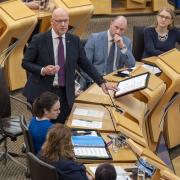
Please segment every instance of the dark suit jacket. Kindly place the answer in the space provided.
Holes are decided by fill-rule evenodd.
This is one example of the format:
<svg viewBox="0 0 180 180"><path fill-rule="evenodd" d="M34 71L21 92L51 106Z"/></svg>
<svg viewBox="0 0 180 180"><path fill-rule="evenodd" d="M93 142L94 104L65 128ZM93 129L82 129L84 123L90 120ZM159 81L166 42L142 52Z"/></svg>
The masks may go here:
<svg viewBox="0 0 180 180"><path fill-rule="evenodd" d="M55 65L54 57L52 37L51 31L49 31L44 33L40 33L34 36L25 53L22 65L24 69L31 73L30 77L29 77L24 89L23 93L30 101L34 101L35 98L45 91L50 91L53 85L54 75L48 76L41 76L41 71L42 67L49 65ZM67 99L69 106L72 106L75 96L75 87L74 83L75 77L75 70L78 64L99 86L102 82L103 84L103 79L93 66L87 59L84 51L81 45L80 40L77 36L66 33L66 54L65 75L65 79L66 93Z"/></svg>
<svg viewBox="0 0 180 180"><path fill-rule="evenodd" d="M59 161L53 162L53 164L56 168L59 178L59 180L88 180L87 176L86 175L86 170L84 165L80 163L74 162L76 161L70 160L60 159Z"/></svg>

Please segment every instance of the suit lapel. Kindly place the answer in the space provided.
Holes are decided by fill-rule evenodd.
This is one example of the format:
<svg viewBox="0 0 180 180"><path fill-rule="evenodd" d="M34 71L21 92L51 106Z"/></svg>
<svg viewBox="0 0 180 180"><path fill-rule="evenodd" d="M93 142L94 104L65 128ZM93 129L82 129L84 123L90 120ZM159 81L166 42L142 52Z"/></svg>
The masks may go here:
<svg viewBox="0 0 180 180"><path fill-rule="evenodd" d="M67 32L65 35L66 50L66 58L65 62L66 60L65 65L65 72L67 72L66 68L68 67L68 63L71 63L68 61L72 58L70 58L71 52L70 54L71 50L72 47L70 46L72 46L69 34Z"/></svg>
<svg viewBox="0 0 180 180"><path fill-rule="evenodd" d="M102 46L100 47L104 47L103 51L103 55L104 59L107 59L108 55L108 40L107 31L103 33L105 34L102 36Z"/></svg>
<svg viewBox="0 0 180 180"><path fill-rule="evenodd" d="M53 64L55 64L54 52L53 47L52 36L51 31L48 31L47 34L47 39L46 44L47 48L50 58L51 59Z"/></svg>

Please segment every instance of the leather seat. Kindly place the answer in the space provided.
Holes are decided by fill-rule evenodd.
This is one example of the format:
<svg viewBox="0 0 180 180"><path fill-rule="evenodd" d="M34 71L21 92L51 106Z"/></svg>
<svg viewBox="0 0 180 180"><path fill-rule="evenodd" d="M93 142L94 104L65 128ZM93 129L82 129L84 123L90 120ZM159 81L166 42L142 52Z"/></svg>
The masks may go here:
<svg viewBox="0 0 180 180"><path fill-rule="evenodd" d="M141 61L144 50L144 28L146 27L142 26L134 26L133 29L133 47L132 51L136 61Z"/></svg>
<svg viewBox="0 0 180 180"><path fill-rule="evenodd" d="M0 119L1 129L6 138L4 138L4 151L2 156L6 163L8 159L10 159L22 166L22 167L26 169L26 166L25 166L14 158L13 156L21 156L21 155L13 153L8 152L7 139L8 136L12 141L16 141L18 137L22 135L22 130L20 126L20 118L23 118L20 116L11 116L11 111L10 96L8 87L4 73L4 70L1 66L0 68ZM2 133L1 134L2 136Z"/></svg>
<svg viewBox="0 0 180 180"><path fill-rule="evenodd" d="M37 157L33 154L30 152L27 153L28 165L30 169L30 175L32 180L46 180L44 179L51 180L58 180L58 176L56 170L57 169L53 166L44 162Z"/></svg>

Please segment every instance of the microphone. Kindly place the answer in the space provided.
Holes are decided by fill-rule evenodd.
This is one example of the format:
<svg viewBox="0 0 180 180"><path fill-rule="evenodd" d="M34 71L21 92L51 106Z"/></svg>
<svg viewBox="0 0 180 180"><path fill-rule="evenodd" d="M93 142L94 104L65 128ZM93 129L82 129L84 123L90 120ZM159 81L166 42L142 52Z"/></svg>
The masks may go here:
<svg viewBox="0 0 180 180"><path fill-rule="evenodd" d="M180 93L178 93L176 92L171 99L167 104L164 109L164 112L161 119L159 125L159 129L160 127L163 131L164 125L165 117L168 112L168 111L170 108L174 103L177 98L180 97Z"/></svg>
<svg viewBox="0 0 180 180"><path fill-rule="evenodd" d="M125 112L118 106L116 105L115 104L110 94L106 85L106 83L104 83L106 89L108 93L109 98L112 104L112 108L113 106L115 108L117 112L121 113L121 114Z"/></svg>

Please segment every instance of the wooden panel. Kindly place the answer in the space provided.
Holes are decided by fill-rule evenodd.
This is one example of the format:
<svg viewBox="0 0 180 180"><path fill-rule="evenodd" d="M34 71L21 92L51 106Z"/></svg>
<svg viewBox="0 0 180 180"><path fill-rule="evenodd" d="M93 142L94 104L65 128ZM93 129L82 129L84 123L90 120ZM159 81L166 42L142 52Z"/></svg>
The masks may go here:
<svg viewBox="0 0 180 180"><path fill-rule="evenodd" d="M77 0L79 1L73 0L61 0L65 3L63 4L67 4L65 5L69 8L79 7L77 6L81 7L79 6L91 5L91 2L88 0Z"/></svg>
<svg viewBox="0 0 180 180"><path fill-rule="evenodd" d="M159 56L160 59L164 62L170 67L174 70L176 71L176 73L180 74L180 67L178 61L177 63L177 58L179 61L180 57L180 51L176 49L172 49L174 50L171 50L167 52L160 55Z"/></svg>
<svg viewBox="0 0 180 180"><path fill-rule="evenodd" d="M147 7L146 6L146 1L144 0L127 0L127 9L139 9Z"/></svg>
<svg viewBox="0 0 180 180"><path fill-rule="evenodd" d="M174 9L174 6L170 5L168 2L168 0L153 0L153 9L154 11L158 11L163 8L166 7L167 8L168 7Z"/></svg>
<svg viewBox="0 0 180 180"><path fill-rule="evenodd" d="M20 19L25 18L36 15L32 12L34 11L32 11L20 1L11 1L10 3L6 3L0 4L0 8L4 11L12 18L15 20L19 20ZM25 12L27 13L24 13Z"/></svg>
<svg viewBox="0 0 180 180"><path fill-rule="evenodd" d="M3 31L0 38L0 51L2 52L7 49L13 44L15 45L14 49L12 51L6 59L6 61L4 65L6 69L6 73L10 90L15 90L24 87L25 84L27 79L25 70L21 67L22 60L23 56L24 47L26 44L37 22L37 17L36 17L34 12L33 12L24 4L19 0L15 0L13 1L7 1L3 3L0 4L0 19L2 27L3 27ZM14 43L17 42L16 46ZM1 59L0 59L1 62L3 60ZM8 55L6 52L6 56Z"/></svg>
<svg viewBox="0 0 180 180"><path fill-rule="evenodd" d="M111 6L111 0L91 0L94 6L95 10L94 9L94 14L110 14L111 12L112 7Z"/></svg>
<svg viewBox="0 0 180 180"><path fill-rule="evenodd" d="M167 116L168 119L167 124L167 131L168 147L171 148L172 148L180 144L180 133L174 133L176 132L180 132L180 122L179 124L180 120L180 97L179 97L172 106L169 110Z"/></svg>

